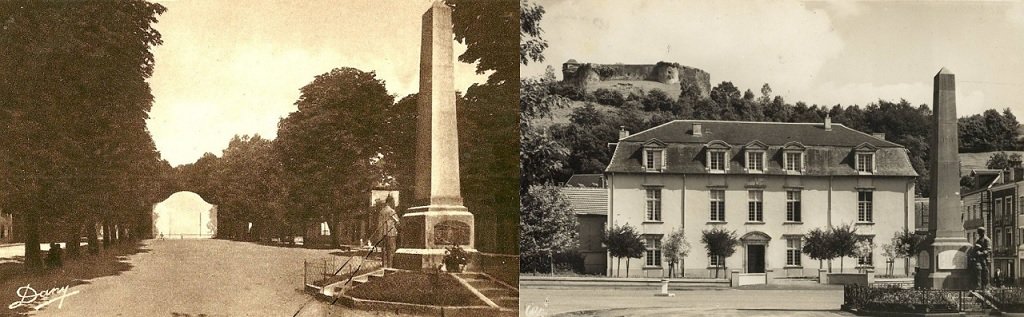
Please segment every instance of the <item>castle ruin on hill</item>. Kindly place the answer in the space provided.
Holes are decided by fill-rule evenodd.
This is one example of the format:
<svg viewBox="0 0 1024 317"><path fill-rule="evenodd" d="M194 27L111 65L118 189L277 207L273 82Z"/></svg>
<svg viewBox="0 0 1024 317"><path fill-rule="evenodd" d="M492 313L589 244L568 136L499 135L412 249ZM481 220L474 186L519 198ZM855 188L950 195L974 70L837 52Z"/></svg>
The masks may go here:
<svg viewBox="0 0 1024 317"><path fill-rule="evenodd" d="M702 97L708 97L711 89L710 82L710 74L700 69L681 65L677 63L661 62L654 64L637 65L580 63L573 59L569 59L562 67L563 81L584 88L593 82L618 80L633 81L652 81L666 84L693 85L697 88Z"/></svg>

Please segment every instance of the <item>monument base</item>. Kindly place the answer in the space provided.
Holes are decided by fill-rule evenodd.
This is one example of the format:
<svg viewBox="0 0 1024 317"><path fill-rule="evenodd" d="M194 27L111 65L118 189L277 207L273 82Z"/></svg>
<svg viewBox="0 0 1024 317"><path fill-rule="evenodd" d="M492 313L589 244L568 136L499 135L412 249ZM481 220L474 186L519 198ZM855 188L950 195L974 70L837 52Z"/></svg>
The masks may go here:
<svg viewBox="0 0 1024 317"><path fill-rule="evenodd" d="M431 205L410 208L402 217L401 221L400 242L394 257L394 267L400 269L430 271L436 270L444 264L443 260L447 247L458 246L467 252L468 259L473 259L476 252L474 245L474 216L464 206L448 205ZM470 262L466 269L474 267Z"/></svg>
<svg viewBox="0 0 1024 317"><path fill-rule="evenodd" d="M925 252L928 252L930 265L927 269L920 270L915 278L915 287L934 289L941 289L964 290L973 288L973 279L967 265L967 253L971 246L965 237L945 237L943 238L935 238Z"/></svg>

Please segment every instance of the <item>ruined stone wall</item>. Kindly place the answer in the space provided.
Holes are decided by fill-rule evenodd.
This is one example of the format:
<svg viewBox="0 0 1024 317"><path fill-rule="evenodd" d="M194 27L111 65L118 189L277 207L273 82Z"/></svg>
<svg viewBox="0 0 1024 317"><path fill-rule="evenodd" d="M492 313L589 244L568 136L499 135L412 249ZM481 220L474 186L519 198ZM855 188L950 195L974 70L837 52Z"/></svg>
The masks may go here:
<svg viewBox="0 0 1024 317"><path fill-rule="evenodd" d="M563 64L563 81L582 87L598 81L619 80L652 81L668 84L695 84L703 97L709 96L710 90L710 74L700 69L681 65L677 63L661 62L654 64L639 65L579 63L574 60L570 60Z"/></svg>

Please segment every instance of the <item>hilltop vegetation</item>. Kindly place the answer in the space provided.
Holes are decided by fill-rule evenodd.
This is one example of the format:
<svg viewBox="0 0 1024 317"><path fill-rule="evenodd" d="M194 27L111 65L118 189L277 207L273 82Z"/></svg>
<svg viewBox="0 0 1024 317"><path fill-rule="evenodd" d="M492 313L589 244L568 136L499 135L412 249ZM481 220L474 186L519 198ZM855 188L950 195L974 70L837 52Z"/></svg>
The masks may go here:
<svg viewBox="0 0 1024 317"><path fill-rule="evenodd" d="M534 81L524 81L523 85L533 85L562 102L551 110L551 115L532 118L538 127L543 127L553 140L564 146L567 152L564 158L566 164L548 176L547 181L562 182L574 173L602 173L612 153L607 143L616 141L621 127L635 133L676 119L726 120L780 122L823 122L827 115L835 122L868 133L884 133L887 140L903 145L910 151L911 164L920 175L917 186L918 194L928 196L928 155L932 113L930 106L923 104L914 106L902 99L896 102L883 100L865 105L809 105L803 102L788 103L781 96L773 95L769 84L763 84L758 95L749 89L743 90L726 80L713 87L709 98L701 98L694 89L681 88L678 96L670 96L660 89L642 90L633 85L627 89L605 88L581 89L556 81L550 71L545 77ZM1021 127L1014 114L1008 108L1001 112L991 109L979 114L959 118L960 152L979 152L1022 149Z"/></svg>

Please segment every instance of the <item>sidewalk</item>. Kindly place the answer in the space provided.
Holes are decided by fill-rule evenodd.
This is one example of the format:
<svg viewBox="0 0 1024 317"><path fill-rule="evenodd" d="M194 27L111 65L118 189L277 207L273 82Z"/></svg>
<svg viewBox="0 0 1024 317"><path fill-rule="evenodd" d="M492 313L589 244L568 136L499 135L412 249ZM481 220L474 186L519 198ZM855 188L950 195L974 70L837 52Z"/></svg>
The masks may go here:
<svg viewBox="0 0 1024 317"><path fill-rule="evenodd" d="M544 288L549 287L569 287L573 288L580 287L623 288L648 288L653 289L661 286L663 278L636 278L592 277L580 277L540 276L520 275L520 287ZM670 289L678 290L685 289L703 289L730 288L730 282L726 279L671 278L668 279Z"/></svg>

